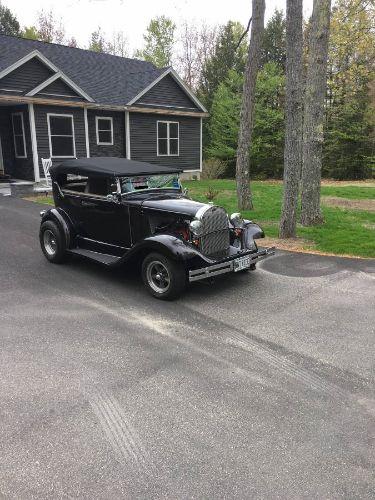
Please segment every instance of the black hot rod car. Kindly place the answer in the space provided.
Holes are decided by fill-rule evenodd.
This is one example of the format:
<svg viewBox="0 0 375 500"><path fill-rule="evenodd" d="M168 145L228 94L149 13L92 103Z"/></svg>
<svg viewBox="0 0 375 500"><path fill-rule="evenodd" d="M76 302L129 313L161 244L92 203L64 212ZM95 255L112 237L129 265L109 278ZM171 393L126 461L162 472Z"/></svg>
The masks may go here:
<svg viewBox="0 0 375 500"><path fill-rule="evenodd" d="M274 249L258 250L255 239L265 237L262 229L255 223L242 219L240 214L233 214L229 217L224 209L218 206L192 201L184 193L179 180L181 169L161 166L120 158L86 158L67 160L50 168L55 208L41 212L40 243L44 254L51 263L62 263L69 254L81 255L108 266L117 266L132 259L141 260L143 282L154 297L165 299L174 298L182 292L188 283L225 273L254 269L256 262L274 253Z"/></svg>

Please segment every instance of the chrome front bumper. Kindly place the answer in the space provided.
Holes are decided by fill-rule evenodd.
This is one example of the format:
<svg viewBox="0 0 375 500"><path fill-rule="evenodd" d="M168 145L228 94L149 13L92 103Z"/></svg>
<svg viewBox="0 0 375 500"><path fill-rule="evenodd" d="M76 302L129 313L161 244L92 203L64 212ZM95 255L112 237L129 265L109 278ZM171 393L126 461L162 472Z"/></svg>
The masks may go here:
<svg viewBox="0 0 375 500"><path fill-rule="evenodd" d="M250 265L260 261L267 257L275 254L275 247L271 247L263 250L259 250L258 252L251 254L246 253L235 257L233 259L194 270L189 270L189 282L197 281L230 272L234 272L234 261L239 258L243 257L244 255L248 255L250 258Z"/></svg>

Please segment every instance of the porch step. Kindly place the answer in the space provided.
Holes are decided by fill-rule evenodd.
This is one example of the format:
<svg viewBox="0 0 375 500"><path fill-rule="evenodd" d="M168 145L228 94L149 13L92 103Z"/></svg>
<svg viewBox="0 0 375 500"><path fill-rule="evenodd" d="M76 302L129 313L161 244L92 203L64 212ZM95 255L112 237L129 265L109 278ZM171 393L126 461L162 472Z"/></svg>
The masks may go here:
<svg viewBox="0 0 375 500"><path fill-rule="evenodd" d="M81 256L96 261L100 263L108 266L112 266L116 264L120 259L120 257L101 253L81 248L69 249L69 253Z"/></svg>

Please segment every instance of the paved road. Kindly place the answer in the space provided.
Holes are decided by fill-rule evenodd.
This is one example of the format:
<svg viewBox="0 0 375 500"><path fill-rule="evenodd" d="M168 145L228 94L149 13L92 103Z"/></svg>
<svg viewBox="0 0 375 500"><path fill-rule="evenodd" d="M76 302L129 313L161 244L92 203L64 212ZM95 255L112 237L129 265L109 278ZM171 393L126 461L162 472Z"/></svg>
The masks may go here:
<svg viewBox="0 0 375 500"><path fill-rule="evenodd" d="M224 278L211 285L196 285L176 303L158 302L145 293L136 273L127 270L112 272L88 262L76 260L64 266L51 265L42 257L37 240L39 205L0 196L0 497L19 499L42 498L268 498L375 498L375 372L374 368L375 282L375 262L281 253L265 262L257 272Z"/></svg>

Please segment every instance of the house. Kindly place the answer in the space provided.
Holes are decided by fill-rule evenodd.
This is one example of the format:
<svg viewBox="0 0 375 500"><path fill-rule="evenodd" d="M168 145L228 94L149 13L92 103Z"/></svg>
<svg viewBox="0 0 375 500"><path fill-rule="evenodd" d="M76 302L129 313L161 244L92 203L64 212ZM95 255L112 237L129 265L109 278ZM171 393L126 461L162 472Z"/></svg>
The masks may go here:
<svg viewBox="0 0 375 500"><path fill-rule="evenodd" d="M164 165L179 165L189 174L202 170L202 118L208 115L205 108L172 68L156 68L152 63L22 38L0 35L0 171L15 178L39 182L43 175L41 158L52 158L53 163L65 158L80 157L117 156Z"/></svg>

